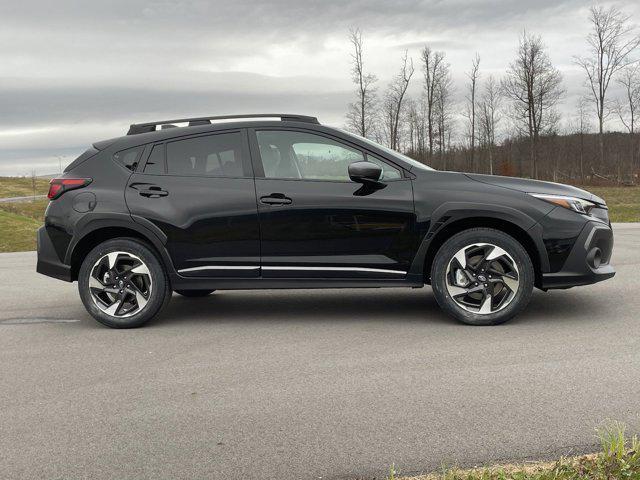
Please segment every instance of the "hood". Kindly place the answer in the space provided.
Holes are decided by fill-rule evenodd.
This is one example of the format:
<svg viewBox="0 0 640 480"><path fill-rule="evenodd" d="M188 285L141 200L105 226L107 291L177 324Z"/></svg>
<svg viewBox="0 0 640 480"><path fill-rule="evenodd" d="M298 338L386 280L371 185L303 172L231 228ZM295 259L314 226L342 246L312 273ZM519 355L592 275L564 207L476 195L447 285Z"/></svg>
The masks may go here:
<svg viewBox="0 0 640 480"><path fill-rule="evenodd" d="M534 193L570 196L587 200L600 204L606 204L603 199L584 190L568 185L551 182L511 177L489 175L471 174L464 174L469 178L479 182L510 189L526 193Z"/></svg>

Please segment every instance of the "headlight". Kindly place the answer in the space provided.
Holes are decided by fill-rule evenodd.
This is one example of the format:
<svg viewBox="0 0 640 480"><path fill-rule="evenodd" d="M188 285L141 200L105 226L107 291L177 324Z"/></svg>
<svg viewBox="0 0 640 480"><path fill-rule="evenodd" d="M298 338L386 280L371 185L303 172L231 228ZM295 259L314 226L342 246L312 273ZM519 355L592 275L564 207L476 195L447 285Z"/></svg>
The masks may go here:
<svg viewBox="0 0 640 480"><path fill-rule="evenodd" d="M595 203L582 199L574 197L558 195L554 195L530 193L530 195L553 204L569 209L582 214L589 214L592 209L597 206Z"/></svg>

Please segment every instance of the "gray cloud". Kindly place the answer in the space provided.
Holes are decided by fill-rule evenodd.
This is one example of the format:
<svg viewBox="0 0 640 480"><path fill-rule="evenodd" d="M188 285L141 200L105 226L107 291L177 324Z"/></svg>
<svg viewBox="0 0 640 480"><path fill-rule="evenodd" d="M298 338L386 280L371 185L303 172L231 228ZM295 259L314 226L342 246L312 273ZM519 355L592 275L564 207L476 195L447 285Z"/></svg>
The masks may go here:
<svg viewBox="0 0 640 480"><path fill-rule="evenodd" d="M589 2L576 0L446 0L368 0L344 1L254 0L217 1L195 0L114 0L106 2L30 0L0 3L0 174L21 174L35 166L40 170L57 169L57 154L70 157L93 141L123 133L131 122L187 115L281 111L315 114L328 124L341 125L350 96L348 28L354 25L364 29L367 67L379 76L382 90L396 70L401 52L406 49L416 58L425 41L446 52L461 97L465 71L475 50L481 53L483 76L502 73L513 55L519 34L524 28L543 35L553 60L564 72L567 110L581 91L581 76L570 59L584 50ZM639 4L619 5L636 18L640 17ZM415 96L421 91L418 81L410 89Z"/></svg>

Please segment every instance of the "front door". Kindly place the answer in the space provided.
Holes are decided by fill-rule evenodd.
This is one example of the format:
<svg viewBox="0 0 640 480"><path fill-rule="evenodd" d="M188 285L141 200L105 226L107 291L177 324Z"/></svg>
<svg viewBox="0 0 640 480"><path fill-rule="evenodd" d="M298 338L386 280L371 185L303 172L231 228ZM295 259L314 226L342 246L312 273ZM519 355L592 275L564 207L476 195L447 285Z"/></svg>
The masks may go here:
<svg viewBox="0 0 640 480"><path fill-rule="evenodd" d="M259 277L259 230L254 183L245 130L236 130L212 134L188 137L156 144L151 149L142 171L132 175L126 189L126 200L132 214L153 222L167 237L167 248L178 273L184 276L227 277Z"/></svg>
<svg viewBox="0 0 640 480"><path fill-rule="evenodd" d="M261 234L261 261L263 278L404 278L419 243L416 227L411 181L400 168L339 139L303 130L265 129L251 133L257 159L256 186ZM383 167L384 188L369 191L348 178L348 167L350 163L364 160L376 162Z"/></svg>

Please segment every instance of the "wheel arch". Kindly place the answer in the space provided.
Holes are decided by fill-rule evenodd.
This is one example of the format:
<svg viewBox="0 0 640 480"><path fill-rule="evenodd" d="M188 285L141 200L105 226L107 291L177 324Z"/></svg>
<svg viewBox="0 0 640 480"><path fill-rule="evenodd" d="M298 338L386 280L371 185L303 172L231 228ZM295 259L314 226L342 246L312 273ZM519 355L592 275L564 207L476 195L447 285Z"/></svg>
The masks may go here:
<svg viewBox="0 0 640 480"><path fill-rule="evenodd" d="M496 206L498 209L480 209L475 205L469 209L444 211L433 216L434 220L431 224L413 263L411 269L412 273L421 273L429 284L430 282L430 273L434 258L437 252L447 239L460 232L472 228L492 228L503 232L513 237L524 247L531 259L535 274L535 285L540 287L542 280L542 273L548 271L549 267L547 255L542 242L541 227L536 221L524 214L509 207Z"/></svg>
<svg viewBox="0 0 640 480"><path fill-rule="evenodd" d="M163 243L152 231L130 220L112 219L100 219L86 223L76 241L70 243L66 256L66 262L71 268L71 281L77 280L78 275L82 262L88 253L97 245L111 239L126 237L138 239L154 251L159 257L170 274L174 271L173 264Z"/></svg>

